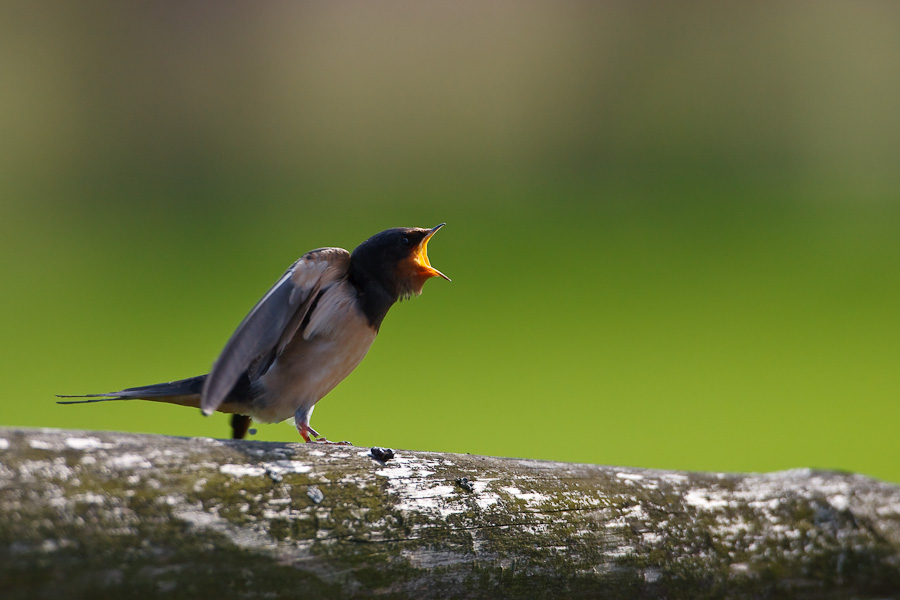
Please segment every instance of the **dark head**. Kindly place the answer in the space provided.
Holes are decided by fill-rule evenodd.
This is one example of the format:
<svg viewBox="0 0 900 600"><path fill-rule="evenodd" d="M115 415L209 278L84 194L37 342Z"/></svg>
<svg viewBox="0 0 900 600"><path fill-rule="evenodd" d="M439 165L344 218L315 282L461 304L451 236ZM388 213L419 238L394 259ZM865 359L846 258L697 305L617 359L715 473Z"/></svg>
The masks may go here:
<svg viewBox="0 0 900 600"><path fill-rule="evenodd" d="M363 296L364 308L370 321L377 321L377 327L390 305L398 300L420 294L424 284L429 278L438 276L450 280L447 276L431 266L427 254L427 242L445 223L430 229L412 228L393 228L374 235L354 249L351 255L350 276Z"/></svg>

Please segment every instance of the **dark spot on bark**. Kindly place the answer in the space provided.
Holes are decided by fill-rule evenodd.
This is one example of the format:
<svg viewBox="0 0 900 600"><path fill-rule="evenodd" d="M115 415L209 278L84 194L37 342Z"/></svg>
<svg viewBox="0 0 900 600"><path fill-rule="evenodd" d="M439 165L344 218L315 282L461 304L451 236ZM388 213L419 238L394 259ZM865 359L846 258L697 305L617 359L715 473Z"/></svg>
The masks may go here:
<svg viewBox="0 0 900 600"><path fill-rule="evenodd" d="M394 453L392 449L388 448L376 447L372 447L370 450L371 456L375 459L383 463L394 458Z"/></svg>
<svg viewBox="0 0 900 600"><path fill-rule="evenodd" d="M468 478L464 477L456 478L456 484L463 489L468 492L474 492L474 486L472 482L470 482Z"/></svg>

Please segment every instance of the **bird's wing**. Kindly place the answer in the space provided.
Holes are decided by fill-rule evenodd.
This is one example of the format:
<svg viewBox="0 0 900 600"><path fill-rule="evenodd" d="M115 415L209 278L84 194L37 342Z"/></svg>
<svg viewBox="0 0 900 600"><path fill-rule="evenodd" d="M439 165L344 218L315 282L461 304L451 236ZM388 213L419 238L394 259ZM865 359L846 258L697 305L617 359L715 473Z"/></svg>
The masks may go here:
<svg viewBox="0 0 900 600"><path fill-rule="evenodd" d="M220 406L241 376L247 371L251 381L259 377L295 335L315 303L318 296L324 289L345 277L349 269L350 253L342 248L321 248L307 253L292 265L246 316L227 343L206 379L201 398L201 408L205 414L211 414Z"/></svg>

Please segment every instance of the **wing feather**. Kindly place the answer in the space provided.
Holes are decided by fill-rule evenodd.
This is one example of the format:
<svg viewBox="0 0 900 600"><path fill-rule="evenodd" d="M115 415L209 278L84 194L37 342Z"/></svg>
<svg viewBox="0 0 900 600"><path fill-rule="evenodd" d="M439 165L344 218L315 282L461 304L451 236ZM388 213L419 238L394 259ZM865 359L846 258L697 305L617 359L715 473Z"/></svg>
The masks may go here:
<svg viewBox="0 0 900 600"><path fill-rule="evenodd" d="M261 376L296 334L320 291L345 277L349 269L350 253L340 248L321 248L307 253L292 265L288 270L262 298L242 321L221 352L205 382L201 398L201 408L205 414L211 414L223 403L239 378L247 371L252 381Z"/></svg>

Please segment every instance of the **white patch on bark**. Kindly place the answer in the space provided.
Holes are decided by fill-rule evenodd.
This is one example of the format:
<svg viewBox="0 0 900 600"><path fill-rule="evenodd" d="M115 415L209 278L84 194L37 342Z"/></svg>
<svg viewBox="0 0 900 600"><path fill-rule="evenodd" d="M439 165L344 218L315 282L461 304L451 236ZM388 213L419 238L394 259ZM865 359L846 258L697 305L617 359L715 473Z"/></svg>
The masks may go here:
<svg viewBox="0 0 900 600"><path fill-rule="evenodd" d="M113 444L103 442L95 437L70 437L65 440L65 444L70 448L78 450L86 450L102 448L109 448L113 447Z"/></svg>

